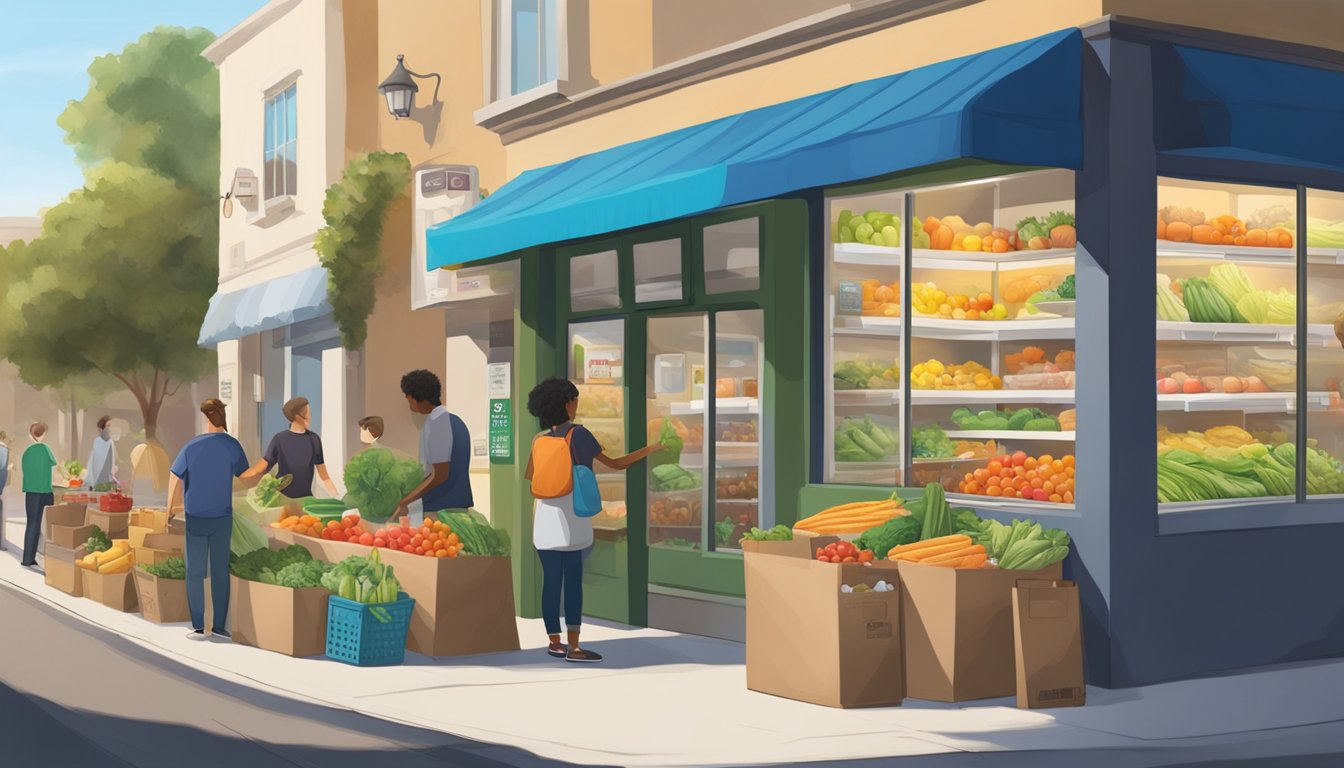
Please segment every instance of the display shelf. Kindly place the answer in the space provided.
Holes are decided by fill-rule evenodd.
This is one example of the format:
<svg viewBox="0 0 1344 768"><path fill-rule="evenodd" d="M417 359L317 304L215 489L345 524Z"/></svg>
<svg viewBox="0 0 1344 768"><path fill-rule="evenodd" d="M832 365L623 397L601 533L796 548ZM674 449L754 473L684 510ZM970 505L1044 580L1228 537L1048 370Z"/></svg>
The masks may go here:
<svg viewBox="0 0 1344 768"><path fill-rule="evenodd" d="M972 494L954 493L950 492L945 494L949 503L955 506L966 506L984 509L1007 512L1030 511L1038 514L1043 513L1072 513L1076 511L1076 503L1063 503L1030 501L1022 499L1005 499Z"/></svg>
<svg viewBox="0 0 1344 768"><path fill-rule="evenodd" d="M1075 258L1075 249L1069 248L1013 251L1006 253L991 253L949 250L913 249L912 267L916 269L992 272L998 270L1036 269L1073 265Z"/></svg>
<svg viewBox="0 0 1344 768"><path fill-rule="evenodd" d="M1217 245L1156 240L1156 255L1160 258L1176 258L1242 262L1253 262L1286 266L1292 266L1296 259L1296 248L1279 248Z"/></svg>
<svg viewBox="0 0 1344 768"><path fill-rule="evenodd" d="M836 264L860 266L887 266L900 267L903 256L903 248L870 245L859 243L834 243L833 248L833 257Z"/></svg>
<svg viewBox="0 0 1344 768"><path fill-rule="evenodd" d="M900 338L902 334L902 319L898 317L884 317L842 315L834 317L833 326L833 335L840 336L875 337Z"/></svg>
<svg viewBox="0 0 1344 768"><path fill-rule="evenodd" d="M1159 503L1158 508L1159 514L1175 514L1219 510L1231 507L1252 506L1269 503L1277 503L1289 499L1295 499L1295 496L1267 496L1265 497L1218 499L1189 502Z"/></svg>
<svg viewBox="0 0 1344 768"><path fill-rule="evenodd" d="M1009 341L1074 339L1075 335L1075 318L1055 317L1033 320L961 320L915 316L912 320L912 334L919 338L974 341Z"/></svg>
<svg viewBox="0 0 1344 768"><path fill-rule="evenodd" d="M1157 410L1162 411L1176 411L1193 413L1215 411L1237 411L1247 413L1290 413L1296 411L1296 394L1289 392L1271 392L1267 393L1242 393L1236 394L1220 393L1157 395ZM1309 392L1308 397L1308 409L1314 411L1329 408L1331 398L1329 392Z"/></svg>
<svg viewBox="0 0 1344 768"><path fill-rule="evenodd" d="M1308 262L1315 264L1338 265L1344 265L1344 249L1333 249L1308 247L1307 251L1308 255Z"/></svg>
<svg viewBox="0 0 1344 768"><path fill-rule="evenodd" d="M1296 329L1294 325L1234 323L1211 323L1184 321L1171 321L1157 320L1157 341L1217 342L1224 343L1295 343ZM1325 324L1310 324L1308 328L1308 346L1326 346L1336 338L1333 327Z"/></svg>
<svg viewBox="0 0 1344 768"><path fill-rule="evenodd" d="M732 498L715 498L715 504L718 505L731 504L735 505L752 506L759 506L759 498L746 499Z"/></svg>
<svg viewBox="0 0 1344 768"><path fill-rule="evenodd" d="M717 398L716 403L716 415L721 416L744 415L755 415L759 413L759 402L757 398L741 397L733 397L731 398ZM695 415L703 414L705 410L705 400L693 400L691 401L671 404L670 414L674 416Z"/></svg>
<svg viewBox="0 0 1344 768"><path fill-rule="evenodd" d="M911 396L913 405L953 405L969 403L1026 403L1049 404L1072 404L1075 399L1074 390L913 390Z"/></svg>
<svg viewBox="0 0 1344 768"><path fill-rule="evenodd" d="M901 401L901 389L867 389L863 390L834 390L834 398L836 407L874 407L898 405Z"/></svg>
<svg viewBox="0 0 1344 768"><path fill-rule="evenodd" d="M617 423L624 424L625 420L624 417L589 417L578 415L575 418L575 422L581 425L594 424L608 424Z"/></svg>
<svg viewBox="0 0 1344 768"><path fill-rule="evenodd" d="M963 439L1029 441L1050 441L1071 442L1076 440L1076 432L1071 430L1054 432L1044 431L998 430L949 430L944 434L953 439Z"/></svg>

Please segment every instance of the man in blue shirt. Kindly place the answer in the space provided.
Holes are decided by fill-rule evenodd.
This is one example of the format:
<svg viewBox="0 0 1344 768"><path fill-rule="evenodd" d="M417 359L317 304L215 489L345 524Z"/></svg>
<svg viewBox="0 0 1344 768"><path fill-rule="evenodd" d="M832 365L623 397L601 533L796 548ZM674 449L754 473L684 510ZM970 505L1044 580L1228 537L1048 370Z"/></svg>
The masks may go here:
<svg viewBox="0 0 1344 768"><path fill-rule="evenodd" d="M241 445L227 432L225 403L211 397L201 404L200 409L208 421L205 433L191 440L184 446L172 465L168 493L167 514L170 519L175 515L180 490L185 488L184 503L186 522L186 587L193 630L188 637L196 640L204 639L204 581L208 572L212 583L213 619L212 636L230 639L225 627L230 596L230 547L232 532L232 502L233 480L248 470L248 461Z"/></svg>
<svg viewBox="0 0 1344 768"><path fill-rule="evenodd" d="M395 516L407 516L409 504L421 499L425 519L433 520L439 511L451 509L470 509L474 503L469 477L471 454L471 436L465 424L458 416L447 411L441 403L442 386L437 376L428 370L415 370L402 377L401 388L411 412L426 417L421 429L420 457L426 476L423 482L399 503Z"/></svg>

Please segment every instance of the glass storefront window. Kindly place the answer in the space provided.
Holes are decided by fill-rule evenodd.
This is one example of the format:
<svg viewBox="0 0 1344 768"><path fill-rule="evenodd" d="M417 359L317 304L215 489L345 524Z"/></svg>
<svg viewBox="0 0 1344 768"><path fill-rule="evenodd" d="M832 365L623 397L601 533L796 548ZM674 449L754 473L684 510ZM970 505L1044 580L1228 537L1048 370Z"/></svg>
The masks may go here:
<svg viewBox="0 0 1344 768"><path fill-rule="evenodd" d="M1156 224L1157 357L1156 370L1158 493L1161 511L1170 512L1296 494L1295 454L1298 375L1296 339L1297 256L1294 239L1296 195L1294 190L1163 178L1159 179ZM1329 326L1308 326L1308 345L1324 346ZM1322 407L1324 392L1308 391L1308 410Z"/></svg>
<svg viewBox="0 0 1344 768"><path fill-rule="evenodd" d="M617 250L610 250L598 253L576 256L570 259L570 307L572 312L580 312L619 308L621 304L619 290L619 271Z"/></svg>
<svg viewBox="0 0 1344 768"><path fill-rule="evenodd" d="M606 454L613 456L625 453L626 415L624 371L624 321L619 319L570 324L570 336L569 377L576 385L580 394L576 422L585 426L602 446ZM624 473L611 470L598 462L594 465L604 510L592 519L595 529L624 530L626 526L626 490Z"/></svg>
<svg viewBox="0 0 1344 768"><path fill-rule="evenodd" d="M633 248L633 259L635 298L636 304L670 301L679 301L683 299L682 265L682 238L635 244Z"/></svg>
<svg viewBox="0 0 1344 768"><path fill-rule="evenodd" d="M1344 495L1344 406L1340 403L1344 388L1344 193L1308 190L1306 199L1307 295L1306 318L1312 343L1307 347L1307 390L1318 394L1319 402L1307 412L1308 463L1305 494L1314 498Z"/></svg>
<svg viewBox="0 0 1344 768"><path fill-rule="evenodd" d="M703 484L706 450L706 403L703 384L695 383L694 371L705 371L708 352L708 314L696 314L652 317L648 319L647 438L650 444L661 441L664 432L674 432L683 444L680 454L664 450L648 458L648 538L650 546L676 549L701 549L706 491Z"/></svg>
<svg viewBox="0 0 1344 768"><path fill-rule="evenodd" d="M714 482L713 493L714 523L711 542L714 549L739 549L742 536L753 527L769 528L761 520L762 463L761 458L761 392L764 358L764 312L760 310L719 312L715 316L714 423Z"/></svg>
<svg viewBox="0 0 1344 768"><path fill-rule="evenodd" d="M732 293L757 290L760 286L760 220L754 217L705 227L703 231L703 252L705 291L709 294Z"/></svg>

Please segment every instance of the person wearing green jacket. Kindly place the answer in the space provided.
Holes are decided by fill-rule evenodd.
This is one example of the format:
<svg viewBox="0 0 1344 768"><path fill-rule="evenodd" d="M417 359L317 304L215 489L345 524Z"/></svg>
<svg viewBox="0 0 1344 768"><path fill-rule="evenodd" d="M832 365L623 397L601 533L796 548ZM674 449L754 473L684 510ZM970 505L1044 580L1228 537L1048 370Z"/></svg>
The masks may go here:
<svg viewBox="0 0 1344 768"><path fill-rule="evenodd" d="M29 433L33 441L24 452L21 461L26 507L26 528L21 566L30 567L36 566L36 556L41 534L43 511L54 502L52 473L58 463L50 448L42 441L48 429L45 423L37 422L30 426Z"/></svg>

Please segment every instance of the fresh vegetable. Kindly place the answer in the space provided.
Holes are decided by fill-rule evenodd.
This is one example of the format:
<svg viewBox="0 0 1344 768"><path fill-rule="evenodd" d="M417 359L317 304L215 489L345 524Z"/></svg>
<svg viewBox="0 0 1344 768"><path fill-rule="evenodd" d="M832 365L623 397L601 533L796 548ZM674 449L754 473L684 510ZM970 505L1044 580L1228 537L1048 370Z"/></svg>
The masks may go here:
<svg viewBox="0 0 1344 768"><path fill-rule="evenodd" d="M895 517L909 514L902 507L894 493L890 498L876 501L851 503L835 506L799 521L792 527L795 531L800 530L818 534L862 533Z"/></svg>
<svg viewBox="0 0 1344 768"><path fill-rule="evenodd" d="M834 387L838 391L870 389L896 389L899 385L899 374L895 363L889 364L875 363L864 358L837 362L834 367L833 376Z"/></svg>
<svg viewBox="0 0 1344 768"><path fill-rule="evenodd" d="M1247 322L1229 299L1212 283L1200 278L1191 277L1183 282L1184 301L1192 322L1213 322L1232 323Z"/></svg>
<svg viewBox="0 0 1344 768"><path fill-rule="evenodd" d="M1013 454L997 456L989 461L986 466L965 475L958 487L961 493L1056 503L1074 503L1075 458L1071 454L1056 458L1048 454L1033 458L1020 450Z"/></svg>
<svg viewBox="0 0 1344 768"><path fill-rule="evenodd" d="M821 562L838 563L859 563L864 564L871 563L875 558L874 553L870 550L865 549L861 550L852 543L845 541L838 541L816 549L816 559Z"/></svg>
<svg viewBox="0 0 1344 768"><path fill-rule="evenodd" d="M856 215L848 210L841 210L833 229L833 240L838 243L855 242L894 248L900 246L901 218L895 214L870 210L861 215Z"/></svg>
<svg viewBox="0 0 1344 768"><path fill-rule="evenodd" d="M930 483L925 487L922 497L924 513L920 539L927 540L938 538L952 534L954 525L951 510L946 501L943 487L936 483Z"/></svg>
<svg viewBox="0 0 1344 768"><path fill-rule="evenodd" d="M1233 263L1226 263L1214 266L1210 269L1208 281L1231 303L1235 305L1242 297L1255 291L1254 287L1246 273L1237 265Z"/></svg>
<svg viewBox="0 0 1344 768"><path fill-rule="evenodd" d="M922 520L909 515L895 517L881 524L864 531L855 541L856 547L873 551L879 559L885 558L888 552L899 546L916 542L922 531Z"/></svg>
<svg viewBox="0 0 1344 768"><path fill-rule="evenodd" d="M373 521L384 521L394 513L400 500L416 488L425 479L425 472L421 464L414 459L398 457L389 449L374 449L358 453L347 462L344 470L343 477L347 490L346 503L359 510L361 517Z"/></svg>
<svg viewBox="0 0 1344 768"><path fill-rule="evenodd" d="M296 544L278 550L266 549L256 550L240 556L236 555L231 557L230 568L231 573L241 579L275 584L275 574L292 564L308 562L313 559L310 552L303 547Z"/></svg>
<svg viewBox="0 0 1344 768"><path fill-rule="evenodd" d="M982 523L980 541L985 546L988 556L1001 568L1024 570L1037 570L1067 557L1070 539L1067 533L1060 529L1044 529L1042 525L1031 520L1017 519L1006 525L996 520L987 520ZM1039 553L1049 551L1052 556L1034 560ZM1035 542L1043 542L1043 546Z"/></svg>
<svg viewBox="0 0 1344 768"><path fill-rule="evenodd" d="M268 570L262 573L259 581L284 587L293 588L314 588L322 586L321 579L330 566L320 561L314 560L291 563L274 572Z"/></svg>
<svg viewBox="0 0 1344 768"><path fill-rule="evenodd" d="M763 530L757 527L753 527L744 534L741 541L789 541L793 539L793 534L791 529L787 525L779 524L768 530Z"/></svg>
<svg viewBox="0 0 1344 768"><path fill-rule="evenodd" d="M835 432L835 457L837 461L852 462L863 462L880 461L895 454L899 448L899 435L893 430L875 422L870 418L859 420L846 418Z"/></svg>
<svg viewBox="0 0 1344 768"><path fill-rule="evenodd" d="M700 475L689 471L677 464L666 464L652 467L650 471L651 478L650 489L655 492L664 492L684 490L693 490L700 487Z"/></svg>
<svg viewBox="0 0 1344 768"><path fill-rule="evenodd" d="M679 463L684 446L684 440L670 419L665 417L658 435L658 441L665 449L650 456L648 460L648 466L654 467L666 464L675 465Z"/></svg>
<svg viewBox="0 0 1344 768"><path fill-rule="evenodd" d="M917 427L912 430L911 445L912 457L917 458L943 458L955 456L955 446L941 427L935 424L930 424Z"/></svg>
<svg viewBox="0 0 1344 768"><path fill-rule="evenodd" d="M939 554L943 551L953 551L957 548L968 546L974 543L970 536L963 534L951 534L895 547L888 551L887 555L889 559L914 561Z"/></svg>
<svg viewBox="0 0 1344 768"><path fill-rule="evenodd" d="M95 525L91 534L86 544L86 551L89 553L95 553L104 552L111 549L113 543L103 530Z"/></svg>
<svg viewBox="0 0 1344 768"><path fill-rule="evenodd" d="M715 532L716 542L719 547L729 546L732 542L732 538L738 524L729 516L722 519L715 524Z"/></svg>
<svg viewBox="0 0 1344 768"><path fill-rule="evenodd" d="M439 513L440 520L459 536L466 554L484 556L506 556L510 554L510 539L506 531L492 526L482 514L474 510L463 511L443 511Z"/></svg>
<svg viewBox="0 0 1344 768"><path fill-rule="evenodd" d="M185 560L179 557L170 557L162 563L156 564L142 564L138 566L152 575L162 579L179 580L184 580L186 575Z"/></svg>
<svg viewBox="0 0 1344 768"><path fill-rule="evenodd" d="M312 516L324 521L335 519L339 519L350 506L343 499L336 499L308 497L301 501L304 514Z"/></svg>
<svg viewBox="0 0 1344 768"><path fill-rule="evenodd" d="M1157 314L1158 320L1171 321L1189 321L1190 317L1183 300L1175 294L1171 287L1172 282L1170 277L1158 272L1156 286Z"/></svg>
<svg viewBox="0 0 1344 768"><path fill-rule="evenodd" d="M122 573L129 572L135 563L134 554L127 540L118 540L105 550L95 551L90 552L77 562L78 566L86 570L91 570L100 573Z"/></svg>
<svg viewBox="0 0 1344 768"><path fill-rule="evenodd" d="M351 556L334 565L321 576L321 585L344 599L364 604L376 605L397 601L400 590L400 584L390 566L382 562L379 552L376 548L367 557Z"/></svg>
<svg viewBox="0 0 1344 768"><path fill-rule="evenodd" d="M841 592L846 594L857 593L873 592L877 593L895 591L896 587L894 583L889 583L884 580L880 580L870 588L867 584L846 585L842 584L840 588Z"/></svg>
<svg viewBox="0 0 1344 768"><path fill-rule="evenodd" d="M292 480L292 475L277 476L275 469L262 476L256 485L248 493L249 500L259 508L273 508L283 505L285 498L281 492L288 487Z"/></svg>
<svg viewBox="0 0 1344 768"><path fill-rule="evenodd" d="M57 466L61 473L67 480L79 478L85 471L85 467L77 460L71 460Z"/></svg>
<svg viewBox="0 0 1344 768"><path fill-rule="evenodd" d="M231 553L241 556L258 549L264 549L268 547L268 540L260 525L253 520L243 515L232 515L232 530L230 546Z"/></svg>
<svg viewBox="0 0 1344 768"><path fill-rule="evenodd" d="M924 362L917 363L911 368L910 381L911 387L915 389L930 390L952 389L959 390L995 390L1003 388L1002 379L980 363L973 361L968 361L962 364L945 364L935 358Z"/></svg>
<svg viewBox="0 0 1344 768"><path fill-rule="evenodd" d="M1019 242L1028 243L1034 238L1044 238L1048 239L1050 231L1044 222L1033 216L1028 216L1020 220L1017 224L1017 232Z"/></svg>
<svg viewBox="0 0 1344 768"><path fill-rule="evenodd" d="M1205 213L1193 209L1174 206L1167 206L1158 211L1158 219L1169 226L1173 223L1182 223L1189 227L1205 224Z"/></svg>
<svg viewBox="0 0 1344 768"><path fill-rule="evenodd" d="M1061 411L1057 419L1058 424L1060 429L1064 431L1076 431L1076 409L1071 408Z"/></svg>

